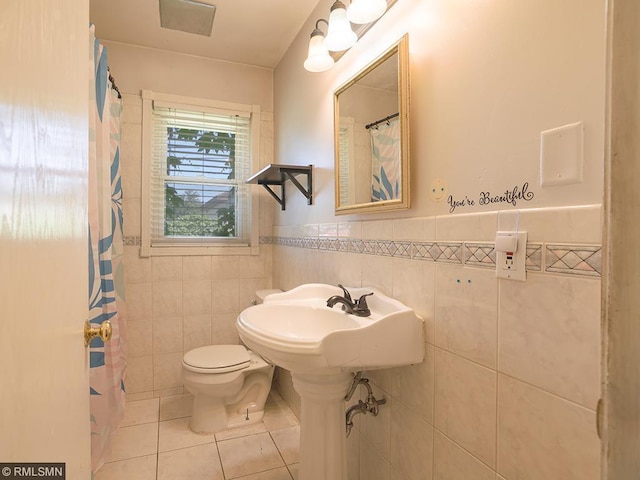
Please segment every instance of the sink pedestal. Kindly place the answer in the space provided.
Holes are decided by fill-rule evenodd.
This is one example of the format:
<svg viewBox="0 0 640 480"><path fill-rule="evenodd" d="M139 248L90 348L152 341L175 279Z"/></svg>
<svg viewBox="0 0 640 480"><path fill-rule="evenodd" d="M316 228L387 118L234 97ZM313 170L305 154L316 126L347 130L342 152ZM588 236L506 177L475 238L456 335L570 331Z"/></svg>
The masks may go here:
<svg viewBox="0 0 640 480"><path fill-rule="evenodd" d="M293 386L301 397L300 448L300 480L346 480L346 450L345 407L344 398L353 380L353 375L349 373L338 373L330 375L301 374L292 372Z"/></svg>

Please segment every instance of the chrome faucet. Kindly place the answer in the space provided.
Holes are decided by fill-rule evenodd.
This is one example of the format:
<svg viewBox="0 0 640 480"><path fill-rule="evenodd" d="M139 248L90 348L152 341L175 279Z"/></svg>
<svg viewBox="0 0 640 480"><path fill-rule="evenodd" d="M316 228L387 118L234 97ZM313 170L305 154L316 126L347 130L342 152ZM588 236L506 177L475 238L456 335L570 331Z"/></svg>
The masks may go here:
<svg viewBox="0 0 640 480"><path fill-rule="evenodd" d="M326 305L331 308L338 303L342 303L342 310L350 314L365 317L371 315L366 299L367 296L373 295L373 293L364 294L357 300L354 302L350 294L345 287L340 284L338 286L343 290L344 296L336 295L333 296L328 299Z"/></svg>

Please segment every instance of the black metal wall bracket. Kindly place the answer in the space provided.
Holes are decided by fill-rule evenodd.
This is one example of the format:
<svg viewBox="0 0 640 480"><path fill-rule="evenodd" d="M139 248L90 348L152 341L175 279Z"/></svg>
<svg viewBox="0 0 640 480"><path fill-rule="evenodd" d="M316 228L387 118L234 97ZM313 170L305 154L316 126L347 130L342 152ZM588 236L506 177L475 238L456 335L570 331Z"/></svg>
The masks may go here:
<svg viewBox="0 0 640 480"><path fill-rule="evenodd" d="M263 186L269 193L280 205L282 210L286 210L286 203L285 184L286 180L290 180L307 199L307 205L312 205L312 165L305 166L277 164L270 164L245 181L249 184L258 184ZM305 175L307 180L307 184L306 188L300 183L296 177L300 175ZM274 186L280 186L280 195L278 195L271 187Z"/></svg>

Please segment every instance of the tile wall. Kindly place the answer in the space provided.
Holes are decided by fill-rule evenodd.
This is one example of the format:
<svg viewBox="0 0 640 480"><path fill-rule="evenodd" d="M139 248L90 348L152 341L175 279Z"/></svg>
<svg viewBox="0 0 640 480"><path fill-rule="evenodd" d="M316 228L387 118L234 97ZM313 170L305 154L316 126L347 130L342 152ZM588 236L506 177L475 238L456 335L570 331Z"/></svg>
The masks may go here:
<svg viewBox="0 0 640 480"><path fill-rule="evenodd" d="M212 344L238 343L239 339L235 328L235 320L240 311L249 306L256 290L270 287L271 275L271 247L263 246L258 256L186 256L139 258L141 191L141 162L142 110L140 96L125 94L122 136L122 170L124 198L125 270L125 287L128 310L128 370L125 385L130 400L182 393L181 364L184 352L197 347ZM273 120L271 114L263 112L261 128L261 165L271 164L273 155ZM262 232L271 232L273 202L265 193L259 192L261 205L260 226Z"/></svg>
<svg viewBox="0 0 640 480"><path fill-rule="evenodd" d="M413 307L425 320L425 362L415 366L369 372L376 395L388 398L378 417L359 416L348 442L349 480L523 480L528 479L595 480L599 478L600 446L596 432L595 411L600 392L600 206L589 206L512 212L328 224L274 227L273 236L262 240L273 244L273 287L287 289L306 282L342 283L348 286L373 286ZM526 283L496 279L492 244L496 229L509 230L516 226L528 233L528 271ZM279 373L278 390L296 411L300 402L285 371Z"/></svg>

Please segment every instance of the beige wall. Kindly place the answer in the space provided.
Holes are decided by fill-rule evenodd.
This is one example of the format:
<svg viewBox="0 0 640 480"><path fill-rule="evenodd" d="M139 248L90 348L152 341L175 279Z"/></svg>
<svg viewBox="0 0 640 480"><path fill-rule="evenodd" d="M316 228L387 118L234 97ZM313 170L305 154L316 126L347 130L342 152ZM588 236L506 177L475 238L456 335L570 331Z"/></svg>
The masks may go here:
<svg viewBox="0 0 640 480"><path fill-rule="evenodd" d="M400 2L327 72L318 74L305 71L302 66L315 19L326 16L331 3L327 0L321 2L274 72L274 89L277 162L315 164L314 183L315 208L308 208L304 202L291 200L286 213L278 216L277 223L292 225L300 221L320 223L334 219L332 93L405 33L409 33L411 76L411 153L413 161L412 210L392 216L419 216L443 214L448 211L446 202L433 202L427 194L433 179L443 179L448 185L448 192L457 198L477 196L482 191L501 193L527 181L535 194L534 200L518 208L524 208L601 203L602 194L605 57L605 0L534 1L510 2L505 0L475 1L468 0L434 1L405 0ZM540 133L546 130L583 120L585 128L584 182L576 184L543 188L539 186ZM482 212L483 206L472 209L460 209L460 213Z"/></svg>
<svg viewBox="0 0 640 480"><path fill-rule="evenodd" d="M331 71L312 75L301 68L313 22L326 14L332 2L323 0L274 72L275 158L279 163L314 163L314 206L307 206L303 199L290 197L286 212L276 211L274 233L273 286L285 289L310 281L376 287L415 308L426 320L426 359L422 365L372 373L375 391L389 399L378 418L362 417L349 440L349 480L499 479L548 478L579 480L600 478L599 444L594 420L600 381L600 259L603 177L605 73L605 1L432 1L406 0L397 4ZM332 92L407 31L409 35L411 71L412 210L390 214L334 216ZM581 183L551 187L540 187L540 132L578 121L584 121L584 179ZM497 228L515 229L519 210L519 228L529 232L529 271L526 283L497 280L492 264L477 262L470 253L479 245L490 250ZM482 191L501 193L527 181L535 195L533 201L515 206L462 208L450 216L447 203L431 201L428 194L432 180L443 179L453 197L476 196ZM298 401L287 376L279 375L279 389L294 406ZM458 254L432 258L424 251L452 247ZM569 259L588 256L593 267ZM314 239L305 243L287 240L300 237Z"/></svg>
<svg viewBox="0 0 640 480"><path fill-rule="evenodd" d="M109 64L124 98L124 108L121 153L124 200L124 234L130 245L125 247L125 281L129 314L128 365L126 388L130 399L182 393L181 365L183 353L195 347L211 344L239 343L234 321L240 311L249 306L255 290L271 286L271 246L261 244L259 256L187 256L139 258L139 246L134 245L140 238L142 118L140 89L149 89L162 93L208 98L230 102L260 105L262 109L260 166L273 162L273 127L271 70L118 44L108 43ZM261 196L260 235L270 235L272 220L272 200L256 188L255 193Z"/></svg>
<svg viewBox="0 0 640 480"><path fill-rule="evenodd" d="M265 68L217 60L113 42L105 41L109 54L109 65L121 91L132 94L139 94L142 89L200 98L221 99L228 102L260 105L263 112L273 112L272 70Z"/></svg>

